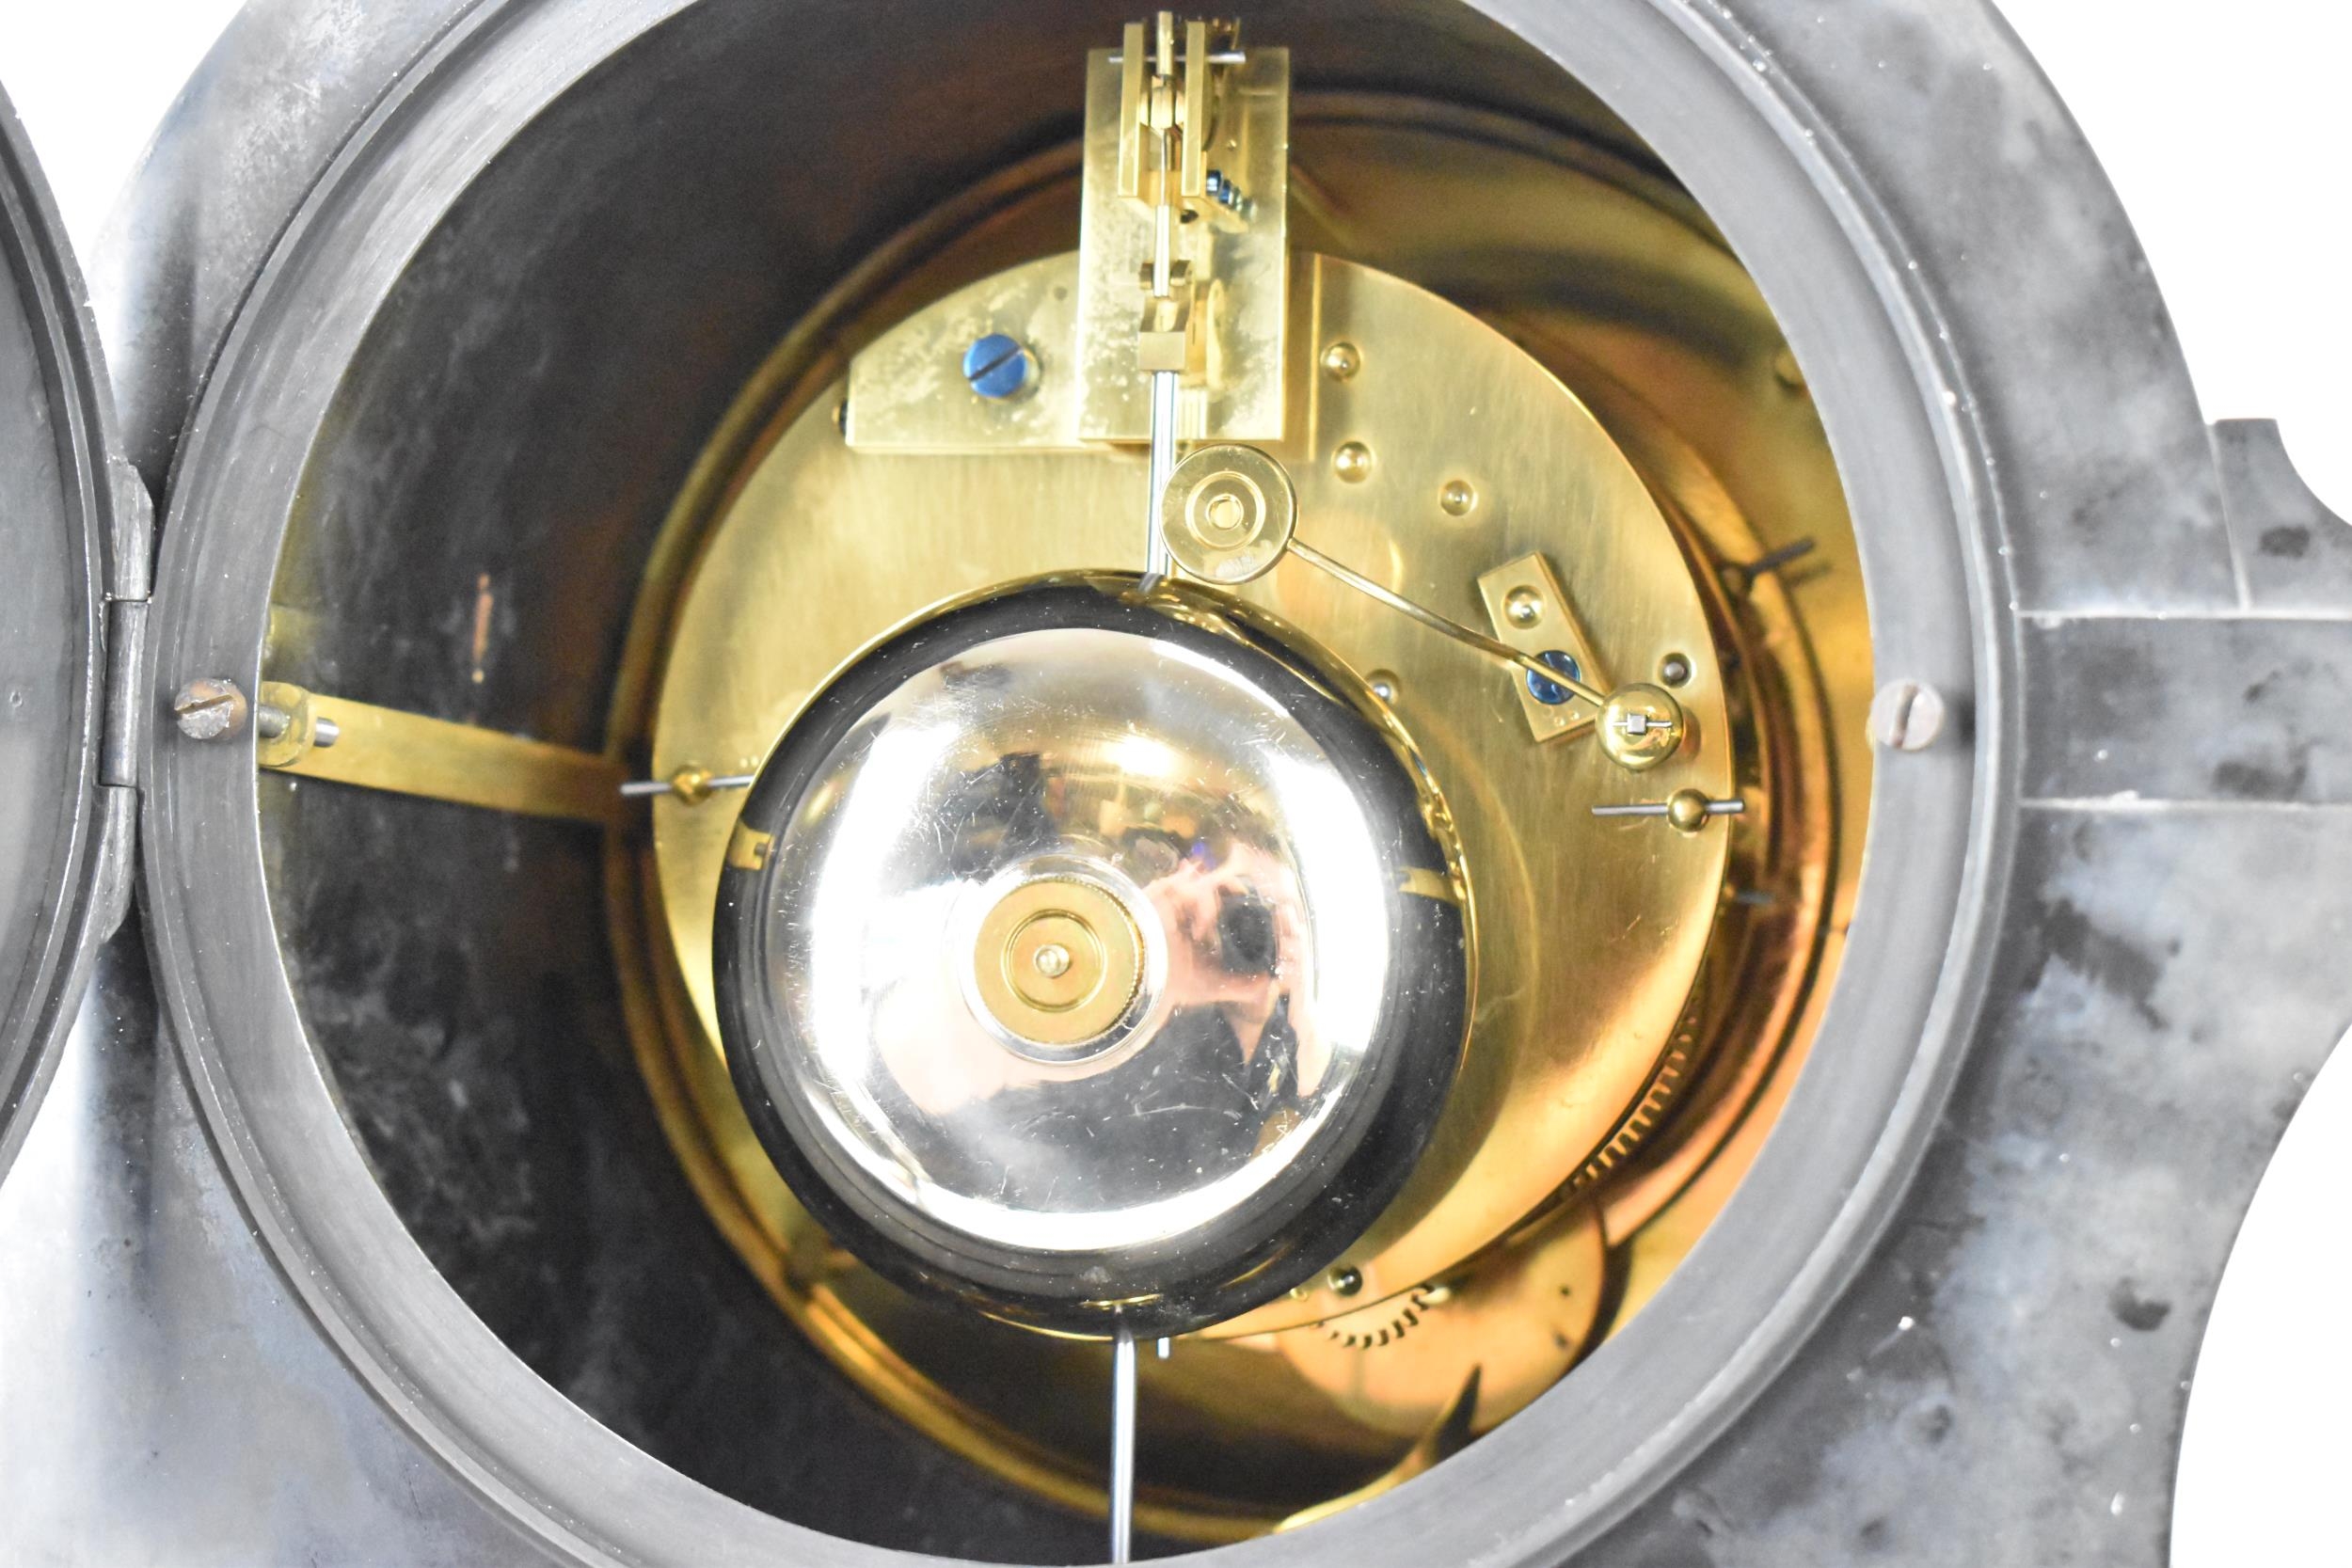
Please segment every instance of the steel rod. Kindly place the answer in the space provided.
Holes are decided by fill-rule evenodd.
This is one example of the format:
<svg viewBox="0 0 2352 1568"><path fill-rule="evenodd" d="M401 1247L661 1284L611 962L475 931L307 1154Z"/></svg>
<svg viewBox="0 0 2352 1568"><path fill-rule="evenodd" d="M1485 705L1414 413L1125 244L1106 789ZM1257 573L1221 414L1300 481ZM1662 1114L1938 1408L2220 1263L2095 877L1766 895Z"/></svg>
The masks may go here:
<svg viewBox="0 0 2352 1568"><path fill-rule="evenodd" d="M1607 695L1531 655L1451 620L1403 596L1293 537L1289 545L1290 551L1351 588L1437 632L1483 654L1550 682L1597 708L1607 705Z"/></svg>
<svg viewBox="0 0 2352 1568"><path fill-rule="evenodd" d="M1174 564L1161 524L1163 499L1175 465L1176 430L1179 407L1180 375L1173 372L1155 372L1151 375L1150 448L1146 525L1147 549L1144 587L1148 589L1172 572Z"/></svg>
<svg viewBox="0 0 2352 1568"><path fill-rule="evenodd" d="M1667 801L1595 805L1590 808L1591 815L1597 817L1663 817L1671 815L1672 808ZM1711 816L1745 814L1746 803L1743 799L1708 800L1705 804L1705 815Z"/></svg>
<svg viewBox="0 0 2352 1568"><path fill-rule="evenodd" d="M1131 1561L1135 1484L1136 1397L1136 1346L1132 1332L1122 1323L1115 1330L1113 1344L1111 1446L1109 1497L1110 1563L1122 1565Z"/></svg>
<svg viewBox="0 0 2352 1568"><path fill-rule="evenodd" d="M671 779L627 781L620 785L620 794L625 798L644 798L675 793L675 784ZM704 787L712 791L746 789L757 781L755 774L716 776L706 781Z"/></svg>

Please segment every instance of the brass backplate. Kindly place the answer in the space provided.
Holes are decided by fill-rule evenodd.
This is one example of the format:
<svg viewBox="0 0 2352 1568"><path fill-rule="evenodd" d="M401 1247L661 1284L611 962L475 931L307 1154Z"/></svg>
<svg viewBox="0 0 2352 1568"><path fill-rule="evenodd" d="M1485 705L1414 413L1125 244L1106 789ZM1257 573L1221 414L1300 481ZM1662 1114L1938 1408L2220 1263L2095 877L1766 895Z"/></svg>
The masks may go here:
<svg viewBox="0 0 2352 1568"><path fill-rule="evenodd" d="M1599 1146L1651 1082L1708 948L1728 835L1617 837L1588 808L1634 792L1729 791L1735 783L1712 634L1679 546L1640 478L1583 406L1534 359L1466 312L1401 280L1343 261L1309 256L1295 267L1291 388L1297 439L1264 444L1297 488L1300 537L1454 621L1482 622L1481 572L1545 548L1574 584L1597 657L1626 669L1683 657L1692 736L1667 765L1635 784L1593 745L1535 746L1518 712L1522 678L1291 561L1238 594L1357 671L1389 674L1390 705L1448 800L1469 873L1479 989L1469 1046L1444 1118L1404 1194L1340 1263L1373 1301L1406 1291L1507 1231L1559 1187L1561 1168L1523 1157L1527 1148L1559 1149L1567 1167ZM1141 567L1146 512L1141 464L1117 450L909 454L851 449L820 398L752 473L714 535L677 619L652 752L657 776L690 761L723 772L752 771L816 691L874 641L963 598L1044 573ZM731 813L657 800L653 830L671 928L706 1028L717 1038L706 955ZM1244 1334L1318 1321L1348 1304L1317 1286L1211 1332ZM1320 368L1321 346L1351 341L1362 363L1343 380ZM1462 518L1442 506L1452 483L1475 483L1484 503ZM1350 475L1331 456L1351 442L1375 452L1370 475ZM1036 286L1057 287L1049 269L1030 268Z"/></svg>
<svg viewBox="0 0 2352 1568"><path fill-rule="evenodd" d="M1867 749L1836 746L1868 699L1867 636L1834 463L1761 299L1678 192L1578 144L1488 117L1388 100L1301 100L1292 142L1292 234L1397 277L1327 260L1293 269L1283 440L1267 446L1297 481L1300 539L1472 626L1492 626L1480 576L1537 556L1553 569L1612 675L1648 677L1669 653L1691 657L1694 748L1652 775L1608 769L1588 737L1537 741L1514 676L1286 562L1249 598L1385 687L1462 822L1483 977L1460 1115L1428 1176L1327 1281L1227 1337L1143 1356L1140 1528L1196 1541L1236 1539L1393 1485L1518 1409L1646 1297L1735 1183L1805 1041L1858 858L1837 852L1867 799ZM1054 301L1074 208L1028 182L1024 200L977 223L843 315L805 323L751 389L676 509L652 578L614 718L613 750L649 743L655 769L749 770L830 674L879 640L945 605L1048 572L1137 566L1144 513L1140 453L1030 450L993 433L858 452L841 438L828 344L915 330L958 288L1027 310ZM796 1323L879 1402L951 1449L1051 1499L1101 1509L1107 1356L907 1297L835 1248L791 1199L745 1124L709 1022L708 920L736 812L723 795L693 809L657 800L650 842L612 838L613 931L640 1058L672 1141L714 1218ZM1750 813L1692 836L1653 821L1592 819L1589 805L1662 797L1684 784L1749 798ZM1806 533L1828 572L1727 594L1713 573ZM982 318L978 317L924 327L950 345ZM1431 283L1502 331L1396 278ZM849 375L851 429L868 363Z"/></svg>

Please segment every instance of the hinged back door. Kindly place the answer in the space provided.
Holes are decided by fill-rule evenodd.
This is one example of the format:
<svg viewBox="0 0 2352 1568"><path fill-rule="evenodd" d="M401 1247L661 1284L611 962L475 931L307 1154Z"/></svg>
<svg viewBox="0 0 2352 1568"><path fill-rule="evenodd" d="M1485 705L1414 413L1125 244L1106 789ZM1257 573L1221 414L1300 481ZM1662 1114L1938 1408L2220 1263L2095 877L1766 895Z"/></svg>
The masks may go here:
<svg viewBox="0 0 2352 1568"><path fill-rule="evenodd" d="M0 1176L5 1174L53 1069L97 944L119 922L128 892L135 813L136 712L122 706L109 718L108 687L132 690L151 553L151 510L137 478L119 458L108 383L83 286L60 221L13 108L0 96Z"/></svg>

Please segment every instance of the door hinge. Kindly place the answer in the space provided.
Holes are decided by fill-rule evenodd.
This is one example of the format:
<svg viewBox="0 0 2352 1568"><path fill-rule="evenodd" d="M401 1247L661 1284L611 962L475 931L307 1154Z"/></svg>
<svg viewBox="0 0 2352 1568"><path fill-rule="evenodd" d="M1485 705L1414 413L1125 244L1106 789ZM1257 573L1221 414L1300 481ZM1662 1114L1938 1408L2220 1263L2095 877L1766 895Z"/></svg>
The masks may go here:
<svg viewBox="0 0 2352 1568"><path fill-rule="evenodd" d="M143 699L147 614L151 591L154 537L153 499L141 475L130 463L118 459L110 463L113 509L106 551L103 638L105 657L99 778L102 786L135 789L149 705Z"/></svg>
<svg viewBox="0 0 2352 1568"><path fill-rule="evenodd" d="M92 928L103 934L117 929L128 909L135 881L140 755L151 705L145 699L146 636L154 545L153 499L139 472L119 458L110 464L112 515L107 542L102 630L104 664L98 774L100 804L99 878Z"/></svg>
<svg viewBox="0 0 2352 1568"><path fill-rule="evenodd" d="M102 786L136 788L138 782L138 749L143 736L145 703L141 701L143 682L141 677L149 605L147 600L108 599L104 608L104 641L106 663L99 777Z"/></svg>

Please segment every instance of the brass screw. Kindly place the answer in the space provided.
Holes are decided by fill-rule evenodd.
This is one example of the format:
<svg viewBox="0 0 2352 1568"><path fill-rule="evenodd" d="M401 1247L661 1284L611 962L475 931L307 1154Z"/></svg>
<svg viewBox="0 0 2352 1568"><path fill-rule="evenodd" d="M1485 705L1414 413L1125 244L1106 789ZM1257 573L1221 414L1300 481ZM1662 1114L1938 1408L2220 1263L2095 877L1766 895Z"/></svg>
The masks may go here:
<svg viewBox="0 0 2352 1568"><path fill-rule="evenodd" d="M690 806L698 805L710 797L712 776L707 768L690 765L679 768L671 775L670 782L674 797L682 803Z"/></svg>
<svg viewBox="0 0 2352 1568"><path fill-rule="evenodd" d="M1456 479L1445 484L1440 492L1439 502L1441 509L1449 515L1457 517L1467 515L1476 506L1478 498L1475 488L1467 481Z"/></svg>
<svg viewBox="0 0 2352 1568"><path fill-rule="evenodd" d="M1541 619L1543 604L1542 595L1534 589L1523 586L1512 589L1505 598L1505 614L1513 625L1521 627L1532 627Z"/></svg>
<svg viewBox="0 0 2352 1568"><path fill-rule="evenodd" d="M1069 971L1072 959L1068 949L1057 944L1048 944L1039 948L1033 957L1033 963L1039 974L1048 979L1059 978Z"/></svg>
<svg viewBox="0 0 2352 1568"><path fill-rule="evenodd" d="M1338 341L1327 346L1321 357L1321 364L1326 372L1334 380L1347 381L1357 374L1361 366L1361 357L1359 350L1352 342Z"/></svg>
<svg viewBox="0 0 2352 1568"><path fill-rule="evenodd" d="M1370 476L1374 464L1374 456L1370 448L1360 441L1349 441L1341 445L1334 453L1333 464L1335 471L1342 480L1348 483L1359 483Z"/></svg>

